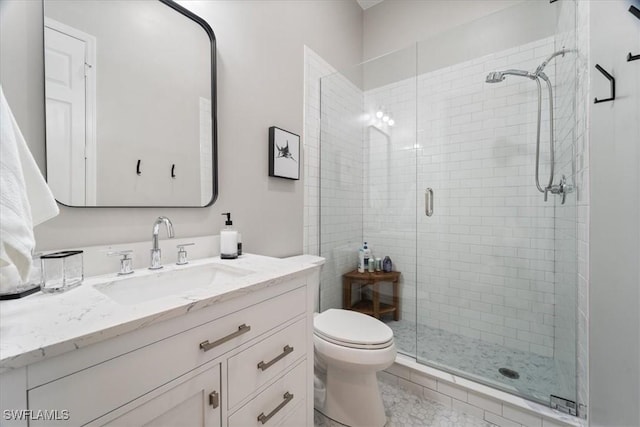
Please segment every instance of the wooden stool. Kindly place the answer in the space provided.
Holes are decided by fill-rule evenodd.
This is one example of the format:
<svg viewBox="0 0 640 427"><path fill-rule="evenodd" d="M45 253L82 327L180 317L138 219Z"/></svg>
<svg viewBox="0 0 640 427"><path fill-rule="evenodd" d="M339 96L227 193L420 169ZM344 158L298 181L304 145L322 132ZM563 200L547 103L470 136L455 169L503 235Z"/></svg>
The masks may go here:
<svg viewBox="0 0 640 427"><path fill-rule="evenodd" d="M393 320L399 320L400 316L399 283L400 272L396 271L388 272L368 272L360 273L356 270L343 274L343 308L352 310L367 314L379 319L382 314L393 313ZM372 286L372 301L366 300L361 300L351 305L352 293L352 284L358 284L361 288L364 286ZM381 303L379 290L380 282L388 282L392 283L392 304Z"/></svg>

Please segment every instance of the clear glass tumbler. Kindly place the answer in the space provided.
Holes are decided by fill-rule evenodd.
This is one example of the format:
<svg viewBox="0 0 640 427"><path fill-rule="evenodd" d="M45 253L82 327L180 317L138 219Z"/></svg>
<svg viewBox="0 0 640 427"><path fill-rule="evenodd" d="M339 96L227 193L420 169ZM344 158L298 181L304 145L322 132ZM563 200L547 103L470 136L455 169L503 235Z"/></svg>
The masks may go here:
<svg viewBox="0 0 640 427"><path fill-rule="evenodd" d="M43 255L41 256L43 281L42 286L42 291L46 293L51 293L62 292L77 286L81 284L83 280L83 251L79 250L64 251Z"/></svg>

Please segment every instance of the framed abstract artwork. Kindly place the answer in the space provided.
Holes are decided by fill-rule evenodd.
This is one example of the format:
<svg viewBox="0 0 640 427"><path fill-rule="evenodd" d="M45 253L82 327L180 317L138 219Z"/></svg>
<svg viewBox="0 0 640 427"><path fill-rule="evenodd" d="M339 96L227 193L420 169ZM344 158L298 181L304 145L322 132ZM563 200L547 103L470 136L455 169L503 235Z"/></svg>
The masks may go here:
<svg viewBox="0 0 640 427"><path fill-rule="evenodd" d="M274 126L269 128L269 176L295 180L299 180L300 176L300 136Z"/></svg>

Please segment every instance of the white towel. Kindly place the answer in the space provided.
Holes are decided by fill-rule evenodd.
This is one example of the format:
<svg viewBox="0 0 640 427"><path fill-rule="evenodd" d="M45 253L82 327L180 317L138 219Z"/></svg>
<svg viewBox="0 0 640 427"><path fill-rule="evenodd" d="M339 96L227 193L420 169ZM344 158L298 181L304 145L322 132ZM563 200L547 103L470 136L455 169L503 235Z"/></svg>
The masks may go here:
<svg viewBox="0 0 640 427"><path fill-rule="evenodd" d="M1 288L6 288L16 284L7 282L11 270L16 269L22 281L26 281L30 272L35 241L33 227L57 215L59 211L57 204L36 163L16 122L0 85L0 270L3 270Z"/></svg>

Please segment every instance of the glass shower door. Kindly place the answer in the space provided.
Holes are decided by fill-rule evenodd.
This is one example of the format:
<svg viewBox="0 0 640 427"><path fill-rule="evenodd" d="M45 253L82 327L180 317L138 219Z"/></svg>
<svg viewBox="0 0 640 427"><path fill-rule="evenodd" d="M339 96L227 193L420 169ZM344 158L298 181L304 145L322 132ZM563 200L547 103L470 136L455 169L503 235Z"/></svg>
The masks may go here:
<svg viewBox="0 0 640 427"><path fill-rule="evenodd" d="M569 202L562 206L558 197L550 196L547 203L535 185L537 107L537 87L534 81L516 76L493 85L484 81L489 71L511 68L534 70L555 48L555 37L549 37L434 70L430 61L437 46L424 42L418 48L417 157L417 341L416 356L418 361L548 405L552 394L575 401L575 303L575 284L571 282L571 271L559 270L559 259L575 260L575 240L569 228L575 224L575 210ZM564 140L564 167L571 165L570 106L559 98L570 99L570 77L548 71L555 87L556 106L563 105L567 117L555 151L556 158ZM542 122L541 134L545 136L540 155L540 177L548 177L550 156L548 147L549 119ZM566 261L560 268L575 271L570 261ZM556 117L556 127L563 117Z"/></svg>

